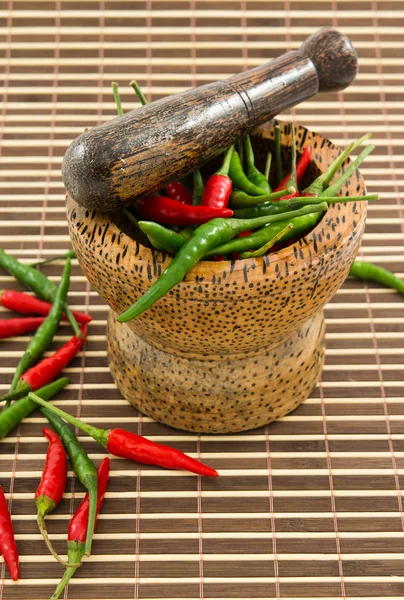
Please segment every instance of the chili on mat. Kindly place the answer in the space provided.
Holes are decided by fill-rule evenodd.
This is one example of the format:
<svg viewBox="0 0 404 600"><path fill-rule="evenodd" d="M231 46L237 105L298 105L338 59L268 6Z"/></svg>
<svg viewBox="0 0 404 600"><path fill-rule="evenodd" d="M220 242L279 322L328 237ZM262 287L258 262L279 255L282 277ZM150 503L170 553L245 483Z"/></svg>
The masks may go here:
<svg viewBox="0 0 404 600"><path fill-rule="evenodd" d="M396 290L404 295L404 282L392 272L379 266L365 261L355 260L351 266L349 274L362 280L368 280L377 282Z"/></svg>
<svg viewBox="0 0 404 600"><path fill-rule="evenodd" d="M4 319L0 320L0 339L4 339L29 332L36 331L39 327L45 320L43 317L26 317L20 318Z"/></svg>
<svg viewBox="0 0 404 600"><path fill-rule="evenodd" d="M30 415L37 407L37 404L27 396L26 396L13 403L7 410L3 410L0 414L0 439L2 439L26 417ZM69 384L69 378L63 377L37 390L36 394L44 400L46 401L50 399L58 393Z"/></svg>
<svg viewBox="0 0 404 600"><path fill-rule="evenodd" d="M89 458L74 434L71 430L55 413L55 408L50 405L31 392L27 397L46 407L41 409L41 413L45 416L62 440L72 465L74 471L80 481L89 492L89 525L86 538L85 547L85 555L90 556L96 517L97 497L97 471L95 465Z"/></svg>
<svg viewBox="0 0 404 600"><path fill-rule="evenodd" d="M49 442L45 465L40 483L36 491L35 498L35 502L37 509L37 523L40 531L50 552L59 562L65 566L71 566L60 558L53 548L48 535L45 523L45 517L55 509L62 499L66 484L67 479L68 465L66 453L62 442L56 433L49 429L45 428L41 431Z"/></svg>
<svg viewBox="0 0 404 600"><path fill-rule="evenodd" d="M19 578L20 573L19 568L19 556L15 541L13 528L10 514L8 508L7 501L4 494L3 488L0 485L0 551L8 568L11 578L16 582Z"/></svg>
<svg viewBox="0 0 404 600"><path fill-rule="evenodd" d="M22 375L15 387L14 391L0 398L0 402L6 400L15 400L53 381L82 348L86 340L88 326L84 325L81 330L82 334L81 338L73 337L64 345L60 348L51 356L44 359Z"/></svg>
<svg viewBox="0 0 404 600"><path fill-rule="evenodd" d="M23 264L0 248L0 266L22 283L34 291L37 296L43 300L53 303L58 289L59 288L42 273L36 269ZM65 307L65 312L70 323L74 329L75 335L80 336L80 331L75 318L66 302Z"/></svg>
<svg viewBox="0 0 404 600"><path fill-rule="evenodd" d="M67 541L67 550L68 562L71 564L80 564L85 552L85 541L87 536L89 512L89 495L87 493L70 522L68 530ZM97 471L98 483L97 504L96 515L98 516L102 506L108 482L110 463L108 456L102 460ZM78 567L73 566L67 568L63 577L50 600L57 600L74 574Z"/></svg>
<svg viewBox="0 0 404 600"><path fill-rule="evenodd" d="M136 434L120 429L105 430L96 428L80 420L52 405L48 405L33 393L29 393L29 397L42 406L47 407L45 413L53 412L53 416L60 417L89 435L113 455L145 464L150 464L172 469L183 469L201 475L218 477L217 471L176 449L171 447L156 443Z"/></svg>
<svg viewBox="0 0 404 600"><path fill-rule="evenodd" d="M28 315L35 314L47 316L52 306L51 302L46 302L28 294L12 290L4 290L0 292L0 303L3 307L18 313ZM90 315L74 311L71 311L77 322L82 324L90 322L92 319ZM63 313L62 318L67 321L67 316Z"/></svg>
<svg viewBox="0 0 404 600"><path fill-rule="evenodd" d="M59 260L63 260L69 258L73 259L76 258L75 250L71 249L65 253L57 256L42 260L38 262L30 263L30 265L28 266L35 267L42 266L53 262Z"/></svg>
<svg viewBox="0 0 404 600"><path fill-rule="evenodd" d="M17 366L10 388L10 394L13 393L21 376L30 365L41 356L44 351L51 343L60 321L66 301L70 281L71 265L70 259L67 259L60 283L51 309L45 320L38 329L30 341L24 353ZM8 399L6 407L10 402Z"/></svg>

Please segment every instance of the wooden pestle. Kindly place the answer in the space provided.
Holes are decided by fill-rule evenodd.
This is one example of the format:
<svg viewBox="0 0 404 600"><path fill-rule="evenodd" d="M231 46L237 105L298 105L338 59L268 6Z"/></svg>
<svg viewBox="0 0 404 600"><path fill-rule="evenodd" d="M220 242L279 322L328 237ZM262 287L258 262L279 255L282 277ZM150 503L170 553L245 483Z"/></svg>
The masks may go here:
<svg viewBox="0 0 404 600"><path fill-rule="evenodd" d="M133 203L134 198L157 190L188 173L222 152L241 136L289 107L293 106L321 91L337 91L345 88L354 80L358 69L356 53L347 37L332 28L324 28L309 37L298 51L288 52L261 66L238 74L229 78L158 100L92 129L78 137L67 150L63 160L62 171L63 180L68 192L76 202L88 208L108 212L116 210Z"/></svg>

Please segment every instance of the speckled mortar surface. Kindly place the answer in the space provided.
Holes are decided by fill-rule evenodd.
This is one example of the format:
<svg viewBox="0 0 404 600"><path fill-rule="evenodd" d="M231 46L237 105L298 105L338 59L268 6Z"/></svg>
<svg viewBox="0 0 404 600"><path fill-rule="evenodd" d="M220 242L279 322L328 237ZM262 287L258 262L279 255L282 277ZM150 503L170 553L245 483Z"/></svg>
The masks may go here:
<svg viewBox="0 0 404 600"><path fill-rule="evenodd" d="M366 203L334 204L313 231L294 244L276 253L255 259L218 262L204 261L195 266L181 283L143 315L127 324L118 324L111 313L108 325L108 353L112 374L122 394L144 413L172 426L192 431L227 432L253 428L267 423L292 410L309 395L320 377L324 356L324 329L322 308L334 295L344 280L359 248L365 224ZM80 264L89 281L115 312L121 313L140 297L170 262L170 257L140 244L127 235L130 231L120 215L92 213L67 197L67 210L70 236ZM327 167L339 152L338 148L320 136L296 126L298 152L308 145L313 148L311 169L306 178L307 182ZM256 130L253 141L258 167L263 168L267 151L273 148L273 121ZM340 194L357 195L365 193L364 183L358 171L346 184ZM291 138L289 124L281 123L285 163L290 153Z"/></svg>

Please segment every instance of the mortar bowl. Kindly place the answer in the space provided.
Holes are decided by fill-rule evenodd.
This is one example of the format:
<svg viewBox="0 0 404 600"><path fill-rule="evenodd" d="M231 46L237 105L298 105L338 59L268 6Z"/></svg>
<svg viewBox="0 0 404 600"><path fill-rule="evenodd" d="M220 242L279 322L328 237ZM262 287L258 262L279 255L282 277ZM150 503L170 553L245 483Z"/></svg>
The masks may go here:
<svg viewBox="0 0 404 600"><path fill-rule="evenodd" d="M112 375L123 396L143 413L167 425L188 431L218 433L235 432L262 426L290 412L309 396L321 376L325 353L323 308L334 296L345 279L358 251L365 226L366 202L340 203L332 205L316 227L304 237L279 251L257 258L221 262L201 261L187 275L184 280L142 315L126 324L117 323L116 316L132 305L150 286L169 264L171 257L133 239L130 225L121 213L104 214L81 207L67 195L67 214L70 237L80 265L86 277L111 308L107 326L107 351ZM298 154L307 146L312 146L311 164L301 185L302 189L325 169L340 152L339 148L318 134L296 124L296 139ZM272 121L254 130L251 137L258 167L263 170L267 153L274 150L274 125L280 124L284 169L288 170L291 151L291 129L288 123ZM366 191L362 175L357 171L343 186L340 195L364 195Z"/></svg>

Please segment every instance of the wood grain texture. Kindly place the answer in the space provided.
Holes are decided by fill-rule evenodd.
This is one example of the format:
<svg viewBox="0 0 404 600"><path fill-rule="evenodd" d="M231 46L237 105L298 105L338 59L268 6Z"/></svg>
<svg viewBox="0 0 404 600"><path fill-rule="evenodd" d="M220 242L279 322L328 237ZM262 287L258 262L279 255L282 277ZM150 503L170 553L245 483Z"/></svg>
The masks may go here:
<svg viewBox="0 0 404 600"><path fill-rule="evenodd" d="M179 400L178 413L174 413L171 405L164 415L161 405L154 412L152 399L157 383L151 387L147 411L159 420L172 424L173 415L184 417L183 426L195 430L197 424L192 425L193 408L185 409L188 384L182 382L184 358L199 374L199 380L190 374L189 379L195 380L194 393L205 399L205 381L215 383L217 393L226 395L229 381L226 366L230 361L263 362L263 369L273 361L282 373L282 360L286 361L284 344L293 339L305 323L314 317L334 295L344 280L359 248L366 216L366 203L334 204L311 233L282 251L256 259L218 262L204 261L197 264L187 275L184 280L141 316L127 324L134 335L130 338L127 328L122 329L122 350L118 352L119 326L109 325L114 341L110 341L110 363L113 359L113 374L122 392L130 399L139 398L139 390L150 386L149 368L139 368L139 354L150 354L149 347L153 348L162 373L170 381L164 390ZM119 218L80 207L68 196L67 207L70 236L80 264L88 279L118 315L131 306L149 287L170 262L171 257L138 244L122 231ZM308 145L313 147L313 159L307 177L312 178L335 158L340 150L319 135L297 126L296 133L298 152ZM252 138L258 165L264 160L273 143L274 121L256 130ZM254 401L253 387L260 375L250 368L233 372L233 380L250 402ZM357 171L340 192L353 195L365 193L365 185ZM318 366L322 360L317 348L309 346L315 377L309 376L304 396L308 395L319 374ZM290 124L280 123L282 131L283 157L286 165L289 161L291 138ZM292 390L303 374L295 372L289 375L287 388ZM260 396L258 401L271 404L275 391L269 386L266 393L273 397ZM240 420L245 419L245 414L233 420L234 431L241 428ZM251 418L247 426L262 424L262 420ZM317 332L312 334L320 347L322 338ZM284 412L296 404L291 399L290 404L282 405ZM224 368L212 369L212 361ZM170 361L161 359L164 354L170 354ZM231 427L227 420L223 427ZM273 417L266 412L268 421Z"/></svg>
<svg viewBox="0 0 404 600"><path fill-rule="evenodd" d="M309 38L299 51L289 52L257 68L241 73L223 81L216 82L165 98L106 123L79 136L68 149L63 160L62 171L63 180L70 195L80 205L105 212L110 212L129 204L137 197L156 190L202 165L228 147L239 137L288 108L312 96L319 90L336 90L344 88L355 78L357 70L357 56L348 39L332 28L324 28Z"/></svg>

